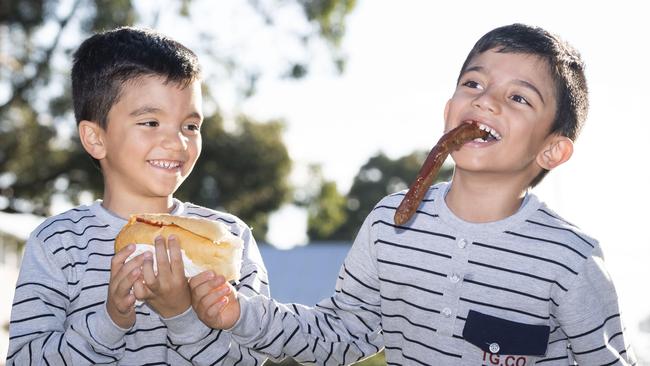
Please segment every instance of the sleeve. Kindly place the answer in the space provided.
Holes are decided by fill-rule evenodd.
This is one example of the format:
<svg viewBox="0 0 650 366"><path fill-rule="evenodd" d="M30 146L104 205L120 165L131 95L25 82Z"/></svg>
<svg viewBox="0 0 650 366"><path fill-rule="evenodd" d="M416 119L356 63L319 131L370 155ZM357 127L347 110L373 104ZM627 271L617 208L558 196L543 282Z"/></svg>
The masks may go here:
<svg viewBox="0 0 650 366"><path fill-rule="evenodd" d="M10 336L7 360L7 365L57 364L84 365L114 363L122 357L126 347L124 336L129 329L122 329L114 324L103 306L102 311L92 312L83 317L67 318L67 312L70 306L70 297L67 291L68 282L62 270L63 265L57 262L55 255L33 234L27 241L18 279L12 308L9 332Z"/></svg>
<svg viewBox="0 0 650 366"><path fill-rule="evenodd" d="M374 248L371 238L370 221L366 219L340 271L334 295L321 301L314 308L296 304L281 304L264 296L249 296L243 292L239 294L241 313L240 319L231 330L234 339L242 344L275 358L290 356L299 362L309 362L326 365L336 365L352 363L377 352L384 346L381 327L380 295Z"/></svg>
<svg viewBox="0 0 650 366"><path fill-rule="evenodd" d="M619 308L617 295L612 281L605 269L601 253L597 247L592 255L586 260L582 269L569 286L568 290L560 300L555 308L555 315L570 344L571 352L579 365L594 365L598 364L615 365L634 365L636 361L628 339Z"/></svg>
<svg viewBox="0 0 650 366"><path fill-rule="evenodd" d="M249 360L243 364L252 364L254 359L256 364L262 364L267 357L259 353L249 350L233 341L230 333L212 329L200 321L193 309L189 309L186 313L170 319L162 319L168 329L168 344L184 358L195 365L209 365L218 364L226 358L237 360ZM252 296L270 296L267 272L255 240L249 228L244 226L241 237L244 242L244 247L240 280L235 286L238 292Z"/></svg>

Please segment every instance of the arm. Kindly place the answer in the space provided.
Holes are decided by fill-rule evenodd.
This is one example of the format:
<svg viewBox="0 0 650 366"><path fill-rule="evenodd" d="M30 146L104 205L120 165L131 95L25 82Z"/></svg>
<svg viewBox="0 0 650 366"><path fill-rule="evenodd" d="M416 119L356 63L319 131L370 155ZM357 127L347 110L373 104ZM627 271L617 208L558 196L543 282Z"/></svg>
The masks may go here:
<svg viewBox="0 0 650 366"><path fill-rule="evenodd" d="M296 304L280 304L264 296L249 296L240 292L237 297L231 296L225 303L222 295L227 295L227 290L213 286L205 286L195 282L190 284L198 298L203 298L196 307L198 315L208 324L215 327L228 328L236 321L240 311L242 315L231 330L235 341L276 358L290 356L301 362L314 362L320 364L348 364L375 353L382 349L381 318L379 284L375 263L374 246L370 237L370 226L367 219L341 269L335 295L312 307Z"/></svg>
<svg viewBox="0 0 650 366"><path fill-rule="evenodd" d="M587 259L583 268L568 288L566 294L560 298L559 305L553 309L562 329L569 339L572 352L579 365L605 364L610 365L635 365L635 358L630 346L621 317L616 292L611 279L605 269L601 255L599 251Z"/></svg>
<svg viewBox="0 0 650 366"><path fill-rule="evenodd" d="M226 358L237 360L243 358L243 364L253 363L253 358L261 365L266 357L243 347L231 339L231 335L227 332L209 328L200 320L192 307L184 313L171 319L161 319L168 327L169 338L168 342L181 356L196 365L211 365ZM244 248L240 281L235 285L239 292L252 296L259 294L269 296L268 278L264 264L258 248L250 229L246 227L240 236L244 241Z"/></svg>
<svg viewBox="0 0 650 366"><path fill-rule="evenodd" d="M68 264L63 262L40 240L33 234L27 242L18 280L11 314L10 335L7 364L67 364L82 365L112 363L122 357L126 345L123 338L128 329L120 328L108 314L107 307L75 318L68 318L67 313L70 306L70 297L68 293L68 280L61 269ZM124 267L125 271L121 277L127 280L137 278L137 274L130 273L141 259L137 259L130 267ZM135 319L135 315L126 310L121 313L124 319ZM128 308L128 297L118 308ZM124 258L130 254L125 252Z"/></svg>

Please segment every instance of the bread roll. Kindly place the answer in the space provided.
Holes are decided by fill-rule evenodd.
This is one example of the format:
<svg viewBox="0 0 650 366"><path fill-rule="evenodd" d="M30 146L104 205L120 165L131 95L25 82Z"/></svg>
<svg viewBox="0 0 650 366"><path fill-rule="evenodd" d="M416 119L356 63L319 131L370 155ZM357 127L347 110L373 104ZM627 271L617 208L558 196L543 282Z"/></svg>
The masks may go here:
<svg viewBox="0 0 650 366"><path fill-rule="evenodd" d="M155 238L160 235L167 238L172 234L176 236L181 247L187 276L192 276L203 270L212 270L218 275L223 275L227 281L239 280L242 259L243 241L231 233L225 224L216 221L198 218L183 217L166 214L138 214L131 216L128 222L119 233L115 240L115 252L130 244L135 244L140 248L139 253L145 250L153 251Z"/></svg>

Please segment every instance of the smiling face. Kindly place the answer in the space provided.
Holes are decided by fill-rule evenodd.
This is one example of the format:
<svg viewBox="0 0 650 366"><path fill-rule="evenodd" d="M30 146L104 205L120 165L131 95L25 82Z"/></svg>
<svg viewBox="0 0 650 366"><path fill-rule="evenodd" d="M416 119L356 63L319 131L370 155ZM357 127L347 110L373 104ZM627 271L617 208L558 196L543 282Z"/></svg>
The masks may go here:
<svg viewBox="0 0 650 366"><path fill-rule="evenodd" d="M527 184L542 170L536 162L536 157L545 145L556 111L555 87L547 63L538 57L526 54L512 53L499 53L494 50L489 50L476 56L468 65L461 77L452 98L448 101L445 110L445 130L449 130L463 123L475 121L491 132L493 137L486 142L473 141L466 144L452 155L456 165L456 173L463 174L467 172L484 173L518 179Z"/></svg>
<svg viewBox="0 0 650 366"><path fill-rule="evenodd" d="M150 207L152 202L168 202L172 195L193 169L201 150L202 99L199 81L195 81L185 87L176 83L164 83L164 78L153 76L145 76L128 82L123 86L118 102L109 110L106 130L101 129L97 130L103 147L93 156L100 161L105 183L105 200L118 197L120 202L147 202Z"/></svg>

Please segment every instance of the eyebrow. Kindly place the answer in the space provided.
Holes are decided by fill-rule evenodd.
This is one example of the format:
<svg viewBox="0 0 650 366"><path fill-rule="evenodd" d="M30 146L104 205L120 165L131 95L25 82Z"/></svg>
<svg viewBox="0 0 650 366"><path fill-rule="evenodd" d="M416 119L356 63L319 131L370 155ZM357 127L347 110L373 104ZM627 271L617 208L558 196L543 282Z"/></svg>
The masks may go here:
<svg viewBox="0 0 650 366"><path fill-rule="evenodd" d="M162 109L150 106L145 106L138 108L128 114L131 115L129 116L136 117L147 114L154 114L162 112ZM188 118L195 118L201 120L204 118L197 112L191 112L185 117Z"/></svg>
<svg viewBox="0 0 650 366"><path fill-rule="evenodd" d="M541 93L537 87L533 84L527 81L520 79L516 79L515 82L520 85L531 90L537 94L541 100L544 105L545 101ZM481 72L485 70L485 68L481 66L474 66L466 69L463 73L463 75L471 71Z"/></svg>
<svg viewBox="0 0 650 366"><path fill-rule="evenodd" d="M517 78L516 83L528 88L532 90L538 95L541 100L544 105L545 103L545 101L541 93L536 86L527 81L519 79L518 80Z"/></svg>
<svg viewBox="0 0 650 366"><path fill-rule="evenodd" d="M133 117L137 117L146 114L155 114L162 111L161 110L161 109L149 106L143 106L129 113L129 115Z"/></svg>

